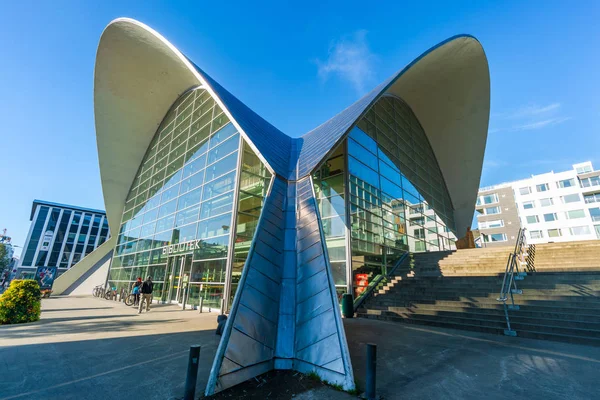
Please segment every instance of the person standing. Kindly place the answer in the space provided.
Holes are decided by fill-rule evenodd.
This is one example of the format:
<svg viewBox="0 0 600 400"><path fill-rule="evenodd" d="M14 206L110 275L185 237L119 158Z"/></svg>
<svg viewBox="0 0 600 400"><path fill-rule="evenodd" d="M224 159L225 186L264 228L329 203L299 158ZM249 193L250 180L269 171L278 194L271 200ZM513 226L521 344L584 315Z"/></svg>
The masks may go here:
<svg viewBox="0 0 600 400"><path fill-rule="evenodd" d="M146 280L142 283L141 290L141 298L139 304L138 315L142 312L144 302L146 302L146 312L150 311L150 303L152 298L153 286L152 279L149 275Z"/></svg>
<svg viewBox="0 0 600 400"><path fill-rule="evenodd" d="M134 306L139 306L140 298L140 290L142 285L142 281L141 277L138 277L136 281L133 283L132 288L132 293L134 296Z"/></svg>

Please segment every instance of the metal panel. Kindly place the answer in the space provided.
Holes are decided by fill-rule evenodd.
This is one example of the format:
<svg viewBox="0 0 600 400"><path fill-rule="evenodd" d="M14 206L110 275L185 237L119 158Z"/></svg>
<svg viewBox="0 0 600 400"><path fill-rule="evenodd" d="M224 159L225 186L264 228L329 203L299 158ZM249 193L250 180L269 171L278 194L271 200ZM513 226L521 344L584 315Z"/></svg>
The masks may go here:
<svg viewBox="0 0 600 400"><path fill-rule="evenodd" d="M225 357L242 366L249 366L264 361L270 360L273 354L273 350L254 339L235 329L233 329L230 337Z"/></svg>
<svg viewBox="0 0 600 400"><path fill-rule="evenodd" d="M312 296L297 304L296 321L299 324L301 324L328 310L332 309L328 296L330 295L326 288Z"/></svg>
<svg viewBox="0 0 600 400"><path fill-rule="evenodd" d="M256 289L260 292L264 294L275 302L279 303L280 293L280 286L279 282L272 280L278 277L271 277L260 272L254 268L250 268L248 272L247 283Z"/></svg>
<svg viewBox="0 0 600 400"><path fill-rule="evenodd" d="M242 368L242 366L232 361L225 357L224 358L222 363L221 370L222 374L226 374Z"/></svg>
<svg viewBox="0 0 600 400"><path fill-rule="evenodd" d="M341 357L331 362L321 366L323 367L323 368L332 370L342 374L344 373L344 369L343 360Z"/></svg>
<svg viewBox="0 0 600 400"><path fill-rule="evenodd" d="M234 328L247 335L264 345L274 349L275 347L276 332L277 328L275 324L246 307L242 305L238 310L235 321Z"/></svg>
<svg viewBox="0 0 600 400"><path fill-rule="evenodd" d="M323 366L337 360L341 360L341 354L339 351L339 340L336 334L334 334L318 342L313 345L302 350L297 353L297 358L304 360L309 360L316 365ZM333 369L343 374L343 366L342 369Z"/></svg>
<svg viewBox="0 0 600 400"><path fill-rule="evenodd" d="M259 271L263 274L277 280L281 277L281 271L280 267L276 266L273 262L280 262L281 255L273 251L267 251L271 248L265 245L264 250L268 250L266 251L267 257L263 257L260 253L259 255L257 248L255 252L250 263L251 268L255 269Z"/></svg>
<svg viewBox="0 0 600 400"><path fill-rule="evenodd" d="M316 257L309 261L299 266L298 271L297 279L299 283L303 282L307 279L313 276L319 272L324 271L327 266L324 257Z"/></svg>
<svg viewBox="0 0 600 400"><path fill-rule="evenodd" d="M333 311L322 313L302 324L297 324L295 344L297 352L333 334L337 334L337 329L334 318L332 318ZM335 312L339 312L337 309Z"/></svg>
<svg viewBox="0 0 600 400"><path fill-rule="evenodd" d="M243 382L256 376L260 375L269 371L273 369L273 363L272 359L267 361L254 365L248 367L226 375L220 376L216 386L216 391L220 391L238 384Z"/></svg>
<svg viewBox="0 0 600 400"><path fill-rule="evenodd" d="M260 292L248 283L247 282L243 289L240 301L241 304L249 308L272 322L277 322L277 311L279 306L278 302L273 300L265 294Z"/></svg>

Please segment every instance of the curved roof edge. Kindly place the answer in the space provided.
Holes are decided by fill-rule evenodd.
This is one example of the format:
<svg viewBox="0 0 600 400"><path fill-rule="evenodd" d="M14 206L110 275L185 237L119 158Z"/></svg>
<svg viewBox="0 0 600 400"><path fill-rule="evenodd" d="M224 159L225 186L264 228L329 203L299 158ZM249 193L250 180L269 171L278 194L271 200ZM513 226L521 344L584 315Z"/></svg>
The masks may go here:
<svg viewBox="0 0 600 400"><path fill-rule="evenodd" d="M389 93L398 96L410 106L426 133L443 175L453 205L457 235L462 236L471 225L482 168L488 128L490 104L490 83L487 59L479 41L470 35L457 35L446 40L429 49L405 67L350 106L326 122L302 136L298 167L298 178L308 174L342 141L357 122L382 95Z"/></svg>
<svg viewBox="0 0 600 400"><path fill-rule="evenodd" d="M176 99L188 89L200 85L209 92L243 136L247 138L254 150L273 171L284 176L289 175L289 151L292 139L287 136L251 110L194 64L162 36L151 28L135 20L127 18L119 18L110 22L102 33L98 47L94 75L94 100L96 136L103 194L110 227L113 232L118 232L126 197L147 149L162 119Z"/></svg>

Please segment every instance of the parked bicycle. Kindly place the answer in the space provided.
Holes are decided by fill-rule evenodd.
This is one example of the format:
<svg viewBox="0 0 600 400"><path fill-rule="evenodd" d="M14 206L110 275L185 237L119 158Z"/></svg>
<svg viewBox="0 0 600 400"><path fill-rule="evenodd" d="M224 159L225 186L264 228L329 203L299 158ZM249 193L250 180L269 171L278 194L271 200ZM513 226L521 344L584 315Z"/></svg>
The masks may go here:
<svg viewBox="0 0 600 400"><path fill-rule="evenodd" d="M104 286L102 285L98 285L94 287L92 293L94 297L103 297L105 292L104 290Z"/></svg>
<svg viewBox="0 0 600 400"><path fill-rule="evenodd" d="M117 292L116 287L114 287L106 289L104 296L105 299L110 300L116 297L117 296Z"/></svg>
<svg viewBox="0 0 600 400"><path fill-rule="evenodd" d="M128 306L130 306L134 305L135 299L135 294L134 294L131 292L129 292L125 291L123 295L125 300L124 299L124 303Z"/></svg>

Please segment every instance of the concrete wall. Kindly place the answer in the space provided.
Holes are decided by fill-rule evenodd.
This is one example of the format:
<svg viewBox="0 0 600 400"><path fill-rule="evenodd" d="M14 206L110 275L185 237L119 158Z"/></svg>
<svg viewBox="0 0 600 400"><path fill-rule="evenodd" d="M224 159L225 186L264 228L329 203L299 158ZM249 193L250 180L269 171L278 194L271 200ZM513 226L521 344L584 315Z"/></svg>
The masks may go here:
<svg viewBox="0 0 600 400"><path fill-rule="evenodd" d="M109 268L112 257L108 257L104 263L100 262L96 269L88 276L84 280L73 285L62 294L70 295L90 295L94 287L98 285L104 285L108 276Z"/></svg>
<svg viewBox="0 0 600 400"><path fill-rule="evenodd" d="M53 287L53 294L57 295L64 294L72 294L78 286L82 284L92 277L96 273L101 274L97 271L102 268L107 260L110 261L110 257L115 246L116 242L116 236L109 239L95 250L89 254L55 280ZM91 294L91 288L86 294ZM104 284L104 281L95 284Z"/></svg>

